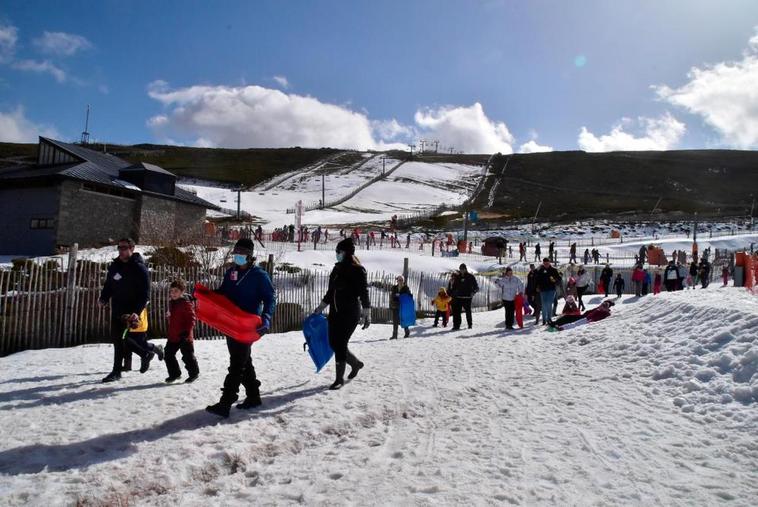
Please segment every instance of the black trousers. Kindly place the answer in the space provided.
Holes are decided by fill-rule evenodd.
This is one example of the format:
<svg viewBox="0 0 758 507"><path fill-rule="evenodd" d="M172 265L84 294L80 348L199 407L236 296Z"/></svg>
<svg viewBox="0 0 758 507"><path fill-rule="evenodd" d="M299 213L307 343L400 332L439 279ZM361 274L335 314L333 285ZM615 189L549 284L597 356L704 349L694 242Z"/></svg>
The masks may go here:
<svg viewBox="0 0 758 507"><path fill-rule="evenodd" d="M472 327L472 315L471 310L472 298L464 298L454 297L452 303L453 327L457 329L460 328L462 320L461 315L462 311L465 311L467 323L469 327Z"/></svg>
<svg viewBox="0 0 758 507"><path fill-rule="evenodd" d="M515 302L513 301L502 300L504 305L505 313L505 324L507 329L513 328L514 323L515 319Z"/></svg>
<svg viewBox="0 0 758 507"><path fill-rule="evenodd" d="M180 377L181 371L176 356L177 351L181 351L182 359L189 376L196 376L199 372L199 367L194 352L194 346L193 342L186 340L182 340L178 342L167 342L165 349L165 355L164 359L167 367L169 377Z"/></svg>
<svg viewBox="0 0 758 507"><path fill-rule="evenodd" d="M248 397L254 397L259 396L259 389L260 383L257 379L251 356L251 345L247 345L239 342L227 336L227 346L230 357L230 363L222 390L221 402L230 405L238 399L238 394L240 385L244 386Z"/></svg>
<svg viewBox="0 0 758 507"><path fill-rule="evenodd" d="M110 329L110 335L111 341L114 346L114 351L113 372L120 372L123 364L124 369L131 369L132 365L132 353L135 352L139 355L139 351L135 349L135 340L134 335L138 333L128 333L125 339L124 332L126 325L121 318L121 314L111 316ZM141 333L142 337L136 337L136 344L144 342L145 333Z"/></svg>
<svg viewBox="0 0 758 507"><path fill-rule="evenodd" d="M399 308L392 308L392 318L393 330L392 337L397 338L398 327L400 326L400 321ZM406 338L409 333L409 327L403 327L405 333Z"/></svg>
<svg viewBox="0 0 758 507"><path fill-rule="evenodd" d="M350 353L348 349L348 343L359 322L359 316L353 313L343 314L334 312L330 312L328 319L329 341L335 356L335 362L339 363L346 362Z"/></svg>
<svg viewBox="0 0 758 507"><path fill-rule="evenodd" d="M448 318L447 311L436 310L434 324L434 326L437 326L440 318L442 318L443 326L444 327L446 327L448 323Z"/></svg>
<svg viewBox="0 0 758 507"><path fill-rule="evenodd" d="M552 327L560 326L575 322L584 318L584 315L564 315L552 321Z"/></svg>
<svg viewBox="0 0 758 507"><path fill-rule="evenodd" d="M602 281L604 288L605 297L608 297L610 288L611 288L610 285L611 281L610 280L602 279L600 280Z"/></svg>

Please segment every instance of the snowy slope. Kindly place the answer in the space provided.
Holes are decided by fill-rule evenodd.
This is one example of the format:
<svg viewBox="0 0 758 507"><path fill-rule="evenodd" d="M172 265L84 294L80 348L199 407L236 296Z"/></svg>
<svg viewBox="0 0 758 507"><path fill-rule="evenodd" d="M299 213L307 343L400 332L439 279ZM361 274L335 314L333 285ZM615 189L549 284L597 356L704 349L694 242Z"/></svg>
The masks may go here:
<svg viewBox="0 0 758 507"><path fill-rule="evenodd" d="M159 362L146 374L128 373L120 384L100 385L112 353L107 345L19 353L0 360L0 504L7 505L127 504L132 505L230 505L306 503L312 505L482 505L496 503L523 505L754 505L758 494L758 336L758 301L740 289L715 288L621 301L605 321L553 334L530 325L509 335L504 332L501 311L475 314L471 332L417 327L411 339L388 342L390 327L378 325L356 332L351 349L367 364L358 377L336 393L323 389L332 381L333 363L316 376L297 332L268 336L254 345L254 360L262 386L264 406L254 413L235 410L228 421L203 412L204 405L216 401L228 361L224 341L203 341L196 344L202 375L195 385L163 385L165 371Z"/></svg>
<svg viewBox="0 0 758 507"><path fill-rule="evenodd" d="M475 186L482 171L481 167L458 164L411 162L402 165L386 179L373 184L335 209L315 210L304 213L303 224L338 224L364 221L387 220L394 214L407 214L435 207L441 204L459 205L468 197ZM315 166L283 175L274 180L259 185L250 191L241 193L242 209L266 221L268 228L277 227L294 222L294 215L284 213L287 208L292 208L299 199L305 204L317 202L322 198L322 182L321 173L328 166ZM324 180L326 200L330 201L347 195L354 190L382 173L382 161L380 156L369 157L365 155L364 160L349 167L336 170L325 175ZM199 184L183 184L184 188L196 192L198 196L220 206L234 209L236 205L236 191ZM385 162L387 172L401 161L387 158Z"/></svg>

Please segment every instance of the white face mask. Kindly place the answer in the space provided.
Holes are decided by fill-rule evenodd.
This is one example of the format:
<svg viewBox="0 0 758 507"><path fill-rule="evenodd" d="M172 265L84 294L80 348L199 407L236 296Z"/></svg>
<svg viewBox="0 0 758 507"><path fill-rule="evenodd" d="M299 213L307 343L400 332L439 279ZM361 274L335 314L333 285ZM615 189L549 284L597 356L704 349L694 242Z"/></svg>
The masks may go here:
<svg viewBox="0 0 758 507"><path fill-rule="evenodd" d="M344 252L340 251L336 252L336 258L337 262L342 262L344 259Z"/></svg>

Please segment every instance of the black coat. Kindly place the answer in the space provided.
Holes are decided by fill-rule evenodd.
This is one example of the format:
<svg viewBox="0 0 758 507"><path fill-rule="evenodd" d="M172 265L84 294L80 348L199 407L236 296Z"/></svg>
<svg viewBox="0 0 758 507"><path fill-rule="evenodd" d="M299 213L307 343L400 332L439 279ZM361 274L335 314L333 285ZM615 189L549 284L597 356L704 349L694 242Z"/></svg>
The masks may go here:
<svg viewBox="0 0 758 507"><path fill-rule="evenodd" d="M393 285L391 289L390 296L390 308L393 309L399 308L399 294L406 294L411 295L410 289L407 284L404 284L402 288L398 288L398 285Z"/></svg>
<svg viewBox="0 0 758 507"><path fill-rule="evenodd" d="M625 282L623 278L616 278L614 281L613 285L614 289L618 292L620 291L623 292L625 286Z"/></svg>
<svg viewBox="0 0 758 507"><path fill-rule="evenodd" d="M368 292L367 275L365 268L359 264L353 263L352 259L348 257L346 259L335 264L330 276L328 290L322 301L330 305L330 317L337 314L357 320L360 318L361 308L369 308L370 304Z"/></svg>
<svg viewBox="0 0 758 507"><path fill-rule="evenodd" d="M532 270L527 275L527 281L526 285L525 292L527 296L535 296L537 292L536 281L536 270Z"/></svg>
<svg viewBox="0 0 758 507"><path fill-rule="evenodd" d="M449 283L448 290L449 295L455 298L473 298L474 294L479 291L479 287L475 277L470 273L465 273L453 278Z"/></svg>
<svg viewBox="0 0 758 507"><path fill-rule="evenodd" d="M605 285L607 286L613 276L613 271L611 268L607 267L603 269L601 273L600 278L605 281Z"/></svg>
<svg viewBox="0 0 758 507"><path fill-rule="evenodd" d="M104 303L110 302L112 315L117 317L126 314L135 314L139 315L149 302L150 282L148 271L140 254L135 252L126 263L117 258L112 261L108 268L106 280L100 295L100 301Z"/></svg>
<svg viewBox="0 0 758 507"><path fill-rule="evenodd" d="M538 268L535 275L537 288L540 292L556 290L556 288L560 283L562 278L557 269L552 266L546 269L544 265Z"/></svg>

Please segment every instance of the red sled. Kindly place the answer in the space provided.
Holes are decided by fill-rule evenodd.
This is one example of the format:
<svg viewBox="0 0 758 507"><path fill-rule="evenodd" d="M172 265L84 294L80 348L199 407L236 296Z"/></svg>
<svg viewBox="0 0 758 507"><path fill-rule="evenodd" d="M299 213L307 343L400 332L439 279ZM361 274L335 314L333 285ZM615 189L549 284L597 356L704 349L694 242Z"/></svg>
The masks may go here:
<svg viewBox="0 0 758 507"><path fill-rule="evenodd" d="M597 289L597 293L600 294L605 292L605 285L602 279L598 284Z"/></svg>
<svg viewBox="0 0 758 507"><path fill-rule="evenodd" d="M524 313L524 299L522 294L517 294L514 301L515 311L515 316L516 322L520 329L524 327L523 321Z"/></svg>
<svg viewBox="0 0 758 507"><path fill-rule="evenodd" d="M257 315L243 311L223 295L212 291L203 285L198 283L194 289L194 296L196 300L196 313L197 319L215 329L241 343L248 345L260 339L260 335L256 331L262 324L261 318Z"/></svg>

